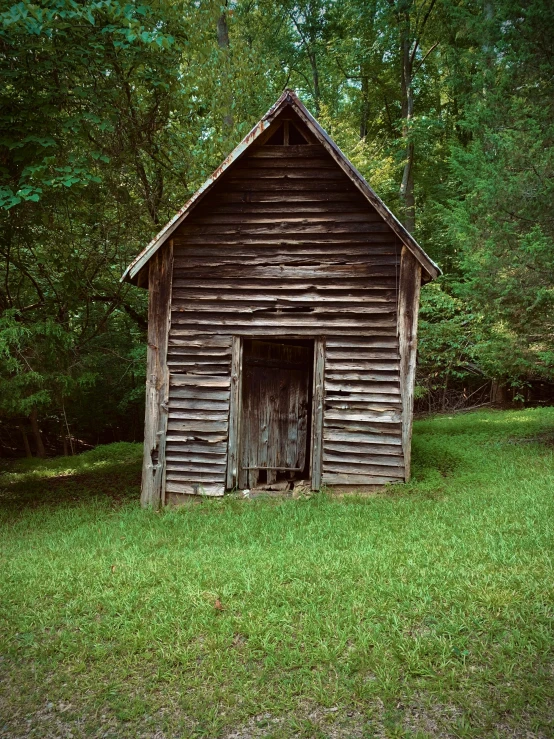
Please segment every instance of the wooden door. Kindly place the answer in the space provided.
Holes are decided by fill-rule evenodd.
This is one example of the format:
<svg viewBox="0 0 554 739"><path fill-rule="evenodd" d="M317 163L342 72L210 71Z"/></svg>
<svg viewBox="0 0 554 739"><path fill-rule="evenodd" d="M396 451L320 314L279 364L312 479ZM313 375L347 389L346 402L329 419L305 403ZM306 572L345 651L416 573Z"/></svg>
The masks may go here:
<svg viewBox="0 0 554 739"><path fill-rule="evenodd" d="M277 478L290 479L296 477L307 476L309 407L310 399L310 370L312 359L311 347L265 341L253 341L244 342L243 362L242 399L238 484L240 488L255 488L261 479L270 484L275 482Z"/></svg>

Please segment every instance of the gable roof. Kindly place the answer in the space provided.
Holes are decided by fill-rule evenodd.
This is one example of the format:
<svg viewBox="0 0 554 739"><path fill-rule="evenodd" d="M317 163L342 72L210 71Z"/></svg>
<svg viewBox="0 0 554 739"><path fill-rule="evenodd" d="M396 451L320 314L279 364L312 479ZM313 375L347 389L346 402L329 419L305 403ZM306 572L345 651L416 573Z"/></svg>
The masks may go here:
<svg viewBox="0 0 554 739"><path fill-rule="evenodd" d="M120 281L136 283L139 272L160 247L187 217L196 205L230 167L260 136L286 107L290 106L304 123L317 140L326 150L402 242L418 260L430 280L442 274L440 268L435 264L401 223L387 207L343 153L310 113L293 91L286 89L277 101L211 175L127 268Z"/></svg>

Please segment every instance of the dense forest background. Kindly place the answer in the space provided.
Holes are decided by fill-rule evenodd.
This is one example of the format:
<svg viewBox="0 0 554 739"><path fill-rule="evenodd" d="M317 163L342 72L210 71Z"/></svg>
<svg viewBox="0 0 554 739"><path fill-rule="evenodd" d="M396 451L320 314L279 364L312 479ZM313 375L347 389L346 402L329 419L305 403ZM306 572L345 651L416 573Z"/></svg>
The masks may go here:
<svg viewBox="0 0 554 739"><path fill-rule="evenodd" d="M143 438L146 292L119 282L125 267L288 86L294 88L338 144L445 273L422 291L417 399L420 409L448 409L493 400L540 398L540 388L554 380L554 4L549 0L310 0L296 2L269 0L157 0L153 2L106 0L27 0L0 4L0 440L5 455L70 452L98 442Z"/></svg>

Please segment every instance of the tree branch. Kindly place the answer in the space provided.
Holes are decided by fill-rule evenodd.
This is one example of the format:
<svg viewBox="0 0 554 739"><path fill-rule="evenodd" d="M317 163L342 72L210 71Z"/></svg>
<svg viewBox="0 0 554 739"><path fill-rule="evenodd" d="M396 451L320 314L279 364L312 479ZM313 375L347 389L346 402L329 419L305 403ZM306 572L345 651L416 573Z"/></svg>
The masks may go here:
<svg viewBox="0 0 554 739"><path fill-rule="evenodd" d="M437 41L426 53L417 66L413 71L414 76L419 70L424 63L427 58L435 48L439 45L440 41Z"/></svg>

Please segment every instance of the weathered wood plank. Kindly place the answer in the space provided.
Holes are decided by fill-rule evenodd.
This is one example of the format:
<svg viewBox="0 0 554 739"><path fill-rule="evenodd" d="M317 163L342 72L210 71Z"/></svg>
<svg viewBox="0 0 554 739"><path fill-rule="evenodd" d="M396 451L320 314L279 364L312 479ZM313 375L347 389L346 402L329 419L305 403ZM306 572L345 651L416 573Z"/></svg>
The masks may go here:
<svg viewBox="0 0 554 739"><path fill-rule="evenodd" d="M327 351L331 353L334 349L345 350L352 348L358 348L362 347L367 348L393 347L397 348L398 344L398 337L390 335L388 336L379 335L379 336L350 337L339 336L341 337L331 336L327 338Z"/></svg>
<svg viewBox="0 0 554 739"><path fill-rule="evenodd" d="M197 336L192 335L186 339L180 339L174 335L172 330L170 336L169 345L189 346L191 349L196 347L204 349L209 352L213 348L222 348L231 349L232 341L232 336L219 335ZM174 274L174 285L175 283L175 272Z"/></svg>
<svg viewBox="0 0 554 739"><path fill-rule="evenodd" d="M324 445L323 447L325 455L334 454L339 454L341 459L347 458L351 459L355 459L359 456L371 455L372 458L389 457L398 457L403 464L403 453L401 444L397 444L359 443L344 442L324 440Z"/></svg>
<svg viewBox="0 0 554 739"><path fill-rule="evenodd" d="M405 245L402 250L402 255L400 271L400 281L398 323L399 346L401 359L400 370L400 379L403 409L402 414L402 420L403 428L402 435L405 465L405 482L409 481L411 470L411 447L414 389L416 366L418 311L421 282L421 265Z"/></svg>
<svg viewBox="0 0 554 739"><path fill-rule="evenodd" d="M210 388L180 387L170 387L170 401L175 400L186 399L195 400L199 402L224 401L229 401L229 390L221 390L215 391Z"/></svg>
<svg viewBox="0 0 554 739"><path fill-rule="evenodd" d="M328 368L326 372L326 380L342 382L350 381L365 382L375 381L390 382L398 381L398 373L394 372L378 371L351 372L346 370L334 372L332 368Z"/></svg>
<svg viewBox="0 0 554 739"><path fill-rule="evenodd" d="M178 482L189 484L224 484L225 480L224 475L224 470L223 468L218 471L212 470L205 472L192 472L180 471L172 472L168 470L167 475L167 481Z"/></svg>
<svg viewBox="0 0 554 739"><path fill-rule="evenodd" d="M359 394L374 393L395 394L400 395L400 388L398 376L393 383L383 382L358 382L354 383L352 382L332 381L327 377L326 382L327 393L331 394L338 393Z"/></svg>
<svg viewBox="0 0 554 739"><path fill-rule="evenodd" d="M225 452L227 441L227 435L201 434L189 435L181 434L177 432L173 432L167 434L167 442L173 445L181 444L185 448L192 452L202 452L208 450L215 453L221 451Z"/></svg>
<svg viewBox="0 0 554 739"><path fill-rule="evenodd" d="M223 376L228 374L228 367L225 365L203 365L199 363L195 365L182 363L178 358L174 358L170 356L168 359L168 367L172 373L185 373L193 375L208 375L212 376L218 374Z"/></svg>
<svg viewBox="0 0 554 739"><path fill-rule="evenodd" d="M149 263L149 293L147 367L145 428L141 496L142 507L158 508L164 501L165 479L165 450L167 426L167 404L169 389L169 373L167 365L167 346L171 316L170 312L173 262L173 248L171 240L153 256Z"/></svg>
<svg viewBox="0 0 554 739"><path fill-rule="evenodd" d="M267 334L272 334L276 328L285 329L284 333L290 333L301 327L309 327L314 333L317 329L324 330L350 329L358 330L375 326L386 328L395 328L396 324L395 316L388 314L378 314L364 319L331 314L321 318L316 314L297 313L281 314L267 312L265 315L225 315L209 313L190 316L188 314L172 311L172 322L176 325L186 325L191 329L196 331L204 327L213 326L216 321L227 330L231 329L234 333L241 334L246 329L257 326L264 329ZM360 379L359 374L351 373L351 377L344 377L344 379ZM383 375L383 380L396 378ZM335 379L331 374L329 379Z"/></svg>
<svg viewBox="0 0 554 739"><path fill-rule="evenodd" d="M290 289L277 292L242 292L236 289L242 287L240 283L236 284L235 292L225 291L214 292L213 287L206 286L205 290L188 290L184 288L174 288L172 308L176 309L185 302L191 302L201 304L210 303L223 306L228 305L240 306L244 304L265 307L269 304L281 307L294 307L299 304L308 306L315 304L320 312L326 310L332 310L334 306L339 307L346 304L353 310L359 305L361 310L366 305L390 305L394 300L393 290L339 290L322 292L315 290L310 291L306 290L294 292ZM170 352L181 355L191 354L188 346L181 346L172 341L169 348ZM227 350L222 349L220 353L213 350L202 352L201 355L229 357ZM330 352L329 356L338 356Z"/></svg>
<svg viewBox="0 0 554 739"><path fill-rule="evenodd" d="M369 360L399 360L399 355L396 347L385 348L378 350L352 347L347 351L339 351L327 350L327 358L329 363L334 363L352 360L353 362Z"/></svg>
<svg viewBox="0 0 554 739"><path fill-rule="evenodd" d="M170 411L175 410L200 410L209 412L220 411L228 413L229 405L225 400L198 399L182 398L174 398L170 397L169 405Z"/></svg>
<svg viewBox="0 0 554 739"><path fill-rule="evenodd" d="M389 396L390 400L386 400L384 397L376 395L374 401L361 401L358 399L348 402L340 398L326 397L326 408L331 412L349 411L360 414L376 409L380 409L388 411L393 408L395 412L401 412L400 398L397 396Z"/></svg>
<svg viewBox="0 0 554 739"><path fill-rule="evenodd" d="M401 431L402 427L400 422L395 422L376 419L371 419L355 420L340 418L327 418L327 414L325 414L324 421L324 428L331 428L337 430L342 430L356 432L370 433L397 434L401 435Z"/></svg>
<svg viewBox="0 0 554 739"><path fill-rule="evenodd" d="M268 179L275 179L280 181L283 187L287 187L289 182L301 179L307 179L312 180L316 177L318 181L332 181L332 182L348 184L348 180L341 172L329 167L322 166L316 167L297 168L287 167L257 167L255 173L256 181ZM252 183L253 173L250 168L237 166L229 175L226 183L227 187L232 186L236 183L245 181Z"/></svg>
<svg viewBox="0 0 554 739"><path fill-rule="evenodd" d="M299 159L308 158L310 159L315 156L327 156L326 152L323 146L319 144L295 145L284 146L278 145L266 145L257 147L249 152L248 159L259 158L292 158Z"/></svg>
<svg viewBox="0 0 554 739"><path fill-rule="evenodd" d="M401 464L386 465L370 464L355 464L348 462L343 463L324 461L323 466L323 477L333 474L339 474L351 476L355 479L361 476L378 475L397 477L402 480L404 476L404 466Z"/></svg>
<svg viewBox="0 0 554 739"><path fill-rule="evenodd" d="M276 248L280 246L289 246L293 248L306 248L311 245L318 247L334 246L347 248L351 242L361 246L366 245L369 254L371 252L373 245L388 245L393 242L389 232L383 230L366 232L360 231L328 232L322 229L319 233L314 233L310 231L300 232L293 231L261 233L255 234L219 234L214 232L208 236L200 234L196 235L187 235L182 245L188 247L198 247L204 245L211 247L231 248L242 247L252 248L257 247L264 248Z"/></svg>
<svg viewBox="0 0 554 739"><path fill-rule="evenodd" d="M339 485L345 485L355 489L357 485L361 486L370 485L384 485L390 483L396 483L402 481L403 477L379 475L360 475L346 474L324 473L323 478L323 484L330 486Z"/></svg>
<svg viewBox="0 0 554 739"><path fill-rule="evenodd" d="M380 408L374 405L368 408L356 411L333 407L325 409L325 418L329 425L332 425L332 421L350 421L394 423L400 422L402 418L401 409Z"/></svg>
<svg viewBox="0 0 554 739"><path fill-rule="evenodd" d="M167 492L194 495L204 495L210 497L219 497L224 495L224 485L213 485L197 483L195 484L188 484L171 480L166 483L166 488Z"/></svg>
<svg viewBox="0 0 554 739"><path fill-rule="evenodd" d="M183 478L196 479L207 479L213 481L220 479L224 473L226 468L226 460L212 460L207 463L194 462L178 460L172 458L170 466L168 463L168 473L174 479L181 474Z"/></svg>
<svg viewBox="0 0 554 739"><path fill-rule="evenodd" d="M224 330L233 330L238 335L247 335L254 338L282 337L286 339L312 339L315 333L313 324L308 323L304 326L293 322L289 325L284 323L277 323L269 329L266 326L243 322L242 324L226 325ZM172 328L172 335L186 337L190 335L197 335L204 333L209 336L214 329L214 325L207 322L201 325L196 325L190 322L184 322ZM391 335L396 329L396 324L381 326L339 326L338 328L344 336L359 336L361 331L375 333L381 330L384 335ZM325 325L319 324L324 333L331 333L336 331L337 325Z"/></svg>
<svg viewBox="0 0 554 739"><path fill-rule="evenodd" d="M224 411L215 411L207 409L198 409L194 410L188 409L180 409L172 407L169 415L171 420L180 421L190 420L192 422L198 420L215 421L213 422L225 421L226 424L228 420L228 408Z"/></svg>
<svg viewBox="0 0 554 739"><path fill-rule="evenodd" d="M169 344L168 348L168 352L174 356L179 356L183 358L183 361L190 361L194 362L203 361L210 361L214 360L218 362L223 361L229 363L231 356L231 350L226 348L216 348L200 349L196 347L192 347L183 342L176 343L173 339Z"/></svg>
<svg viewBox="0 0 554 739"><path fill-rule="evenodd" d="M315 244L311 241L303 241L294 245L281 245L281 239L276 239L269 242L260 242L248 245L237 243L230 245L222 244L199 246L192 243L182 247L178 262L174 263L176 278L181 277L181 271L186 271L182 278L187 279L189 267L203 260L204 264L214 264L237 263L249 266L271 264L279 265L285 262L293 264L344 262L344 257L337 256L337 244L331 241ZM377 242L355 244L349 247L349 262L362 261L376 263L377 259L384 263L398 265L398 259L393 244L386 239L381 239Z"/></svg>
<svg viewBox="0 0 554 739"><path fill-rule="evenodd" d="M251 203L266 203L277 202L283 204L289 203L322 202L330 201L335 202L352 202L352 198L358 195L350 191L321 191L314 185L313 189L294 192L287 192L286 190L276 191L237 191L233 190L224 191L219 193L217 202L222 204L229 203L238 203L242 204Z"/></svg>
<svg viewBox="0 0 554 739"><path fill-rule="evenodd" d="M226 455L226 444L220 441L212 444L206 444L204 440L192 441L190 439L186 442L177 440L181 437L176 436L176 441L168 435L167 449L173 453L178 454L193 454L208 458L214 455L218 456L222 455ZM188 439L190 437L184 437Z"/></svg>
<svg viewBox="0 0 554 739"><path fill-rule="evenodd" d="M400 398L399 393L395 394L389 393L385 394L381 393L343 393L345 394L327 392L326 397L326 405L330 408L359 409L363 409L376 403L380 405L385 404L394 407L399 407Z"/></svg>
<svg viewBox="0 0 554 739"><path fill-rule="evenodd" d="M228 388L230 385L230 377L216 375L210 376L171 374L170 379L170 385L174 387L193 386L205 389L212 388Z"/></svg>
<svg viewBox="0 0 554 739"><path fill-rule="evenodd" d="M311 265L297 264L291 266L283 264L252 265L248 270L248 280L278 279L284 281L289 279L302 280L311 280L350 277L361 279L373 278L381 276L395 275L395 265L390 263L380 264L371 264L365 260L358 262L345 259L342 264L325 263L325 262ZM198 267L189 271L187 278L194 279L204 278L222 280L229 278L244 278L244 265L236 264L221 265L215 275L211 267Z"/></svg>
<svg viewBox="0 0 554 739"><path fill-rule="evenodd" d="M378 254L364 253L350 255L347 260L343 257L326 255L314 255L307 253L272 256L266 253L260 253L256 256L246 256L229 254L219 254L211 257L207 254L195 257L189 256L179 264L178 270L184 269L193 278L201 272L211 268L224 269L228 272L241 266L249 269L253 267L262 268L280 267L284 264L298 268L315 265L320 269L336 267L342 267L341 273L350 272L355 276L366 273L371 268L372 274L375 267L387 268L391 271L396 268L396 261L394 256L390 254Z"/></svg>
<svg viewBox="0 0 554 739"><path fill-rule="evenodd" d="M320 278L316 286L313 281L308 281L304 278L297 278L291 277L286 281L277 277L264 280L263 287L267 291L277 294L299 292L309 290L315 290L319 293L333 295L345 294L351 291L359 291L366 288L368 296L373 291L389 290L393 285L395 277L382 276L369 282L367 277L358 278L352 275L342 279L339 286L334 278ZM217 287L222 291L251 291L259 291L262 286L258 280L254 280L243 276L243 279L230 281L218 280ZM187 288L212 290L217 283L211 283L206 279L200 279L195 276L186 278L178 275L174 283L175 288L180 289ZM398 337L394 334L396 343Z"/></svg>
<svg viewBox="0 0 554 739"><path fill-rule="evenodd" d="M218 464L216 465L226 464L226 455L225 450L219 453L209 452L189 453L185 446L180 449L175 450L175 444L172 447L167 449L166 453L167 459L180 463L193 463L201 465L205 465Z"/></svg>
<svg viewBox="0 0 554 739"><path fill-rule="evenodd" d="M361 431L355 432L332 428L324 428L323 434L324 438L324 443L331 442L344 442L355 445L368 444L375 444L398 445L401 449L402 440L400 430L396 434L384 433L380 428L373 432L367 431Z"/></svg>
<svg viewBox="0 0 554 739"><path fill-rule="evenodd" d="M311 157L285 156L248 156L243 160L244 164L239 164L238 168L243 168L251 174L251 177L256 177L256 171L260 169L275 168L279 169L286 168L295 170L300 169L317 169L322 168L331 169L335 168L333 161L326 155L317 157L314 153Z"/></svg>
<svg viewBox="0 0 554 739"><path fill-rule="evenodd" d="M188 243L195 237L202 236L208 239L222 235L234 235L247 238L253 238L257 236L269 236L293 234L296 239L301 234L359 234L390 233L390 228L380 220L372 221L368 219L359 222L351 220L345 221L336 219L324 221L315 217L310 218L282 220L266 219L266 223L254 224L242 223L238 224L228 223L224 224L218 223L199 225L188 225L182 234Z"/></svg>
<svg viewBox="0 0 554 739"><path fill-rule="evenodd" d="M228 426L228 419L217 421L204 421L200 419L186 419L182 420L178 419L173 420L173 413L168 422L168 431L188 432L191 434L198 432L227 432Z"/></svg>
<svg viewBox="0 0 554 739"><path fill-rule="evenodd" d="M226 202L220 201L207 208L198 209L198 217L204 217L212 214L216 216L246 214L291 214L295 213L302 214L340 213L361 212L365 210L363 202L350 200L339 200L335 202L328 198L323 201L319 200L289 201L285 202L275 201L249 202Z"/></svg>
<svg viewBox="0 0 554 739"><path fill-rule="evenodd" d="M176 314L199 314L210 313L214 314L223 313L245 314L247 316L269 313L290 313L298 315L304 311L309 314L326 316L343 316L373 314L377 315L390 314L396 315L396 306L393 302L367 303L358 305L346 304L318 305L315 301L311 303L302 303L298 301L293 305L288 304L284 301L271 305L260 305L256 303L250 303L243 301L222 300L218 302L199 301L181 302L174 299L171 311ZM226 358L219 361L220 365L226 365L230 362ZM200 365L196 361L194 365ZM215 359L211 364L215 364Z"/></svg>
<svg viewBox="0 0 554 739"><path fill-rule="evenodd" d="M349 467L353 471L360 469L364 473L364 466L389 466L397 468L404 468L403 459L402 455L392 455L384 452L381 454L368 453L364 454L352 454L349 449L347 452L334 452L324 447L323 458L324 470L336 470L336 465L342 465L341 469Z"/></svg>
<svg viewBox="0 0 554 739"><path fill-rule="evenodd" d="M286 189L288 195L293 192L305 192L315 190L332 193L334 198L340 192L352 194L356 192L355 186L348 182L348 180L320 180L313 178L313 179L276 181L257 179L254 186L252 182L246 181L236 180L229 184L228 188L238 193L242 192L248 194L255 188L256 192L281 192Z"/></svg>
<svg viewBox="0 0 554 739"><path fill-rule="evenodd" d="M332 356L327 356L327 366L329 372L351 372L356 371L361 373L367 370L380 371L386 371L395 372L399 370L399 361L387 361L375 359L366 361L362 361L358 359L347 360L343 359L339 360L334 359Z"/></svg>

